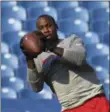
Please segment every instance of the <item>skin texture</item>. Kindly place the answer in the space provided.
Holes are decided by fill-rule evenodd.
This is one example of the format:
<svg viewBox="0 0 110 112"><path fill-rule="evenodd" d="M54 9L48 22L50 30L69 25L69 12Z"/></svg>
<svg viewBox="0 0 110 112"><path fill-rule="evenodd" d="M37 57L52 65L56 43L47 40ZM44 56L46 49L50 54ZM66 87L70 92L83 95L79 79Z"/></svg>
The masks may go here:
<svg viewBox="0 0 110 112"><path fill-rule="evenodd" d="M42 17L38 19L37 24L38 30L43 33L44 36L48 39L49 39L53 40L58 39L57 32L57 28L55 23L52 23L54 22L46 17Z"/></svg>
<svg viewBox="0 0 110 112"><path fill-rule="evenodd" d="M37 26L39 31L43 33L43 34L46 38L48 40L48 44L52 44L50 45L55 44L56 44L56 46L59 41L58 37L57 32L58 27L54 21L53 23L53 20L47 17L40 17L37 22ZM62 56L64 51L63 48L55 47L56 48L51 51L60 56Z"/></svg>

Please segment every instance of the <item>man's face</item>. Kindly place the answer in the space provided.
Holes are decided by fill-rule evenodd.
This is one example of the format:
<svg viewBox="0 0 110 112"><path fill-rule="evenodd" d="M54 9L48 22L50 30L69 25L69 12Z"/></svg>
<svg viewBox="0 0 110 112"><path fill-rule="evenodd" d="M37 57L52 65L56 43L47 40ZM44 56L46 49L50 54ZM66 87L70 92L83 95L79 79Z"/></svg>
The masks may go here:
<svg viewBox="0 0 110 112"><path fill-rule="evenodd" d="M48 20L50 19L43 17L39 19L37 23L38 30L42 32L44 36L48 39L52 39L56 38L57 30L55 25L52 20Z"/></svg>

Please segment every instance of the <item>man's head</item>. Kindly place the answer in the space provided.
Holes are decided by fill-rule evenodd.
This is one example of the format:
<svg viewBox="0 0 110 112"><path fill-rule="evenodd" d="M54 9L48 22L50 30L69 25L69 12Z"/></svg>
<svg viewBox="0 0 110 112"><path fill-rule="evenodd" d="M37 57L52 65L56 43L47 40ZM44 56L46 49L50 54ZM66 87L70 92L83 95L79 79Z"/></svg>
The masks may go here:
<svg viewBox="0 0 110 112"><path fill-rule="evenodd" d="M41 32L35 31L30 33L29 33L24 36L21 40L20 43L20 47L26 56L35 57L44 50L44 44L42 40L44 37L44 36Z"/></svg>
<svg viewBox="0 0 110 112"><path fill-rule="evenodd" d="M44 34L46 38L49 39L53 39L51 40L56 39L58 39L57 32L58 27L53 17L52 17L48 15L43 15L39 16L39 18L37 19L37 23L36 24L39 31L43 33L43 36Z"/></svg>

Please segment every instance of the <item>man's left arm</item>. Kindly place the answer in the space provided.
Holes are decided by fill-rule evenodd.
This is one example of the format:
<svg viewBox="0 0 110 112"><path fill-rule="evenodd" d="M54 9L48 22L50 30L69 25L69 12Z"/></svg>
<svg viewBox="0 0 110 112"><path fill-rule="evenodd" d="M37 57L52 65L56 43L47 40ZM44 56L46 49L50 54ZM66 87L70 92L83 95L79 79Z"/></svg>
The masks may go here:
<svg viewBox="0 0 110 112"><path fill-rule="evenodd" d="M67 60L67 61L72 63L78 66L82 65L83 63L86 59L86 52L82 39L78 37L74 37L70 44L71 44L70 47L66 48L63 48L57 47L52 51L59 56L60 56Z"/></svg>

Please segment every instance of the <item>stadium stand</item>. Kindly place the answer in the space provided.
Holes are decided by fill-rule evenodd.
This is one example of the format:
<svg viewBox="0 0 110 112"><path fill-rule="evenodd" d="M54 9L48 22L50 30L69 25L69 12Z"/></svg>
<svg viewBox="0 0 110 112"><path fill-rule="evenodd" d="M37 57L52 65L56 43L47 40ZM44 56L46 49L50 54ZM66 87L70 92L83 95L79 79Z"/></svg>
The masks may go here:
<svg viewBox="0 0 110 112"><path fill-rule="evenodd" d="M31 8L27 11L28 19L30 20L31 19L35 19L39 17L40 15L45 14L51 15L57 22L57 17L58 19L57 15L57 12L55 8L53 7L45 6L47 7L36 8L38 7ZM37 9L37 14L36 12Z"/></svg>
<svg viewBox="0 0 110 112"><path fill-rule="evenodd" d="M72 18L74 20L79 19L83 21L88 22L89 20L89 14L87 9L83 7L74 7L76 8L71 7L70 8L66 8L62 9L61 13L59 14L61 14L60 19L65 19L70 18L71 19Z"/></svg>
<svg viewBox="0 0 110 112"><path fill-rule="evenodd" d="M48 6L48 2L44 1L18 1L17 4L19 6L21 6L25 8L26 9L37 7L43 7Z"/></svg>
<svg viewBox="0 0 110 112"><path fill-rule="evenodd" d="M14 18L20 20L26 20L27 19L26 10L22 7L18 6L15 6L11 7L3 7L1 10L1 17L6 18L11 18L9 17ZM22 15L22 16L21 17L21 15Z"/></svg>
<svg viewBox="0 0 110 112"><path fill-rule="evenodd" d="M1 83L2 87L7 87L11 88L17 92L20 92L23 88L24 90L24 84L23 80L19 79L21 78L16 77L12 77L8 78L9 77L6 77L2 78L2 79Z"/></svg>
<svg viewBox="0 0 110 112"><path fill-rule="evenodd" d="M5 77L11 77L15 76L14 70L8 66L2 64L1 67L1 79Z"/></svg>
<svg viewBox="0 0 110 112"><path fill-rule="evenodd" d="M82 21L78 19L74 20L66 19L68 20L61 20L59 23L59 29L63 32L64 32L65 35L69 35L73 33L78 34L76 35L81 34L82 34L88 31L89 30L88 25L87 23ZM77 29L78 29L78 30L77 31Z"/></svg>
<svg viewBox="0 0 110 112"><path fill-rule="evenodd" d="M15 54L7 53L3 54L1 56L1 63L6 65L12 68L13 69L17 69L19 67L19 63L18 58Z"/></svg>
<svg viewBox="0 0 110 112"><path fill-rule="evenodd" d="M102 34L109 32L109 21L106 21L102 20L104 21L100 20L98 21L96 21L92 23L92 29L91 30L98 33L99 35Z"/></svg>
<svg viewBox="0 0 110 112"><path fill-rule="evenodd" d="M3 34L2 36L3 36L2 40L9 45L10 49L12 45L18 43L19 43L20 39L28 32L26 31L20 30L22 31L11 31Z"/></svg>
<svg viewBox="0 0 110 112"><path fill-rule="evenodd" d="M80 4L77 2L69 1L71 2L65 1L62 3L62 1L53 1L52 3L51 1L51 6L55 7L57 9L61 9L66 8L73 7L73 8L78 6Z"/></svg>
<svg viewBox="0 0 110 112"><path fill-rule="evenodd" d="M1 1L1 32L2 36L1 41L2 39L1 46L1 94L2 112L36 112L36 110L39 112L60 112L61 108L57 99L46 84L44 84L44 87L41 93L37 93L33 92L27 82L26 75L27 71L27 67L25 58L19 47L19 41L26 33L37 29L35 24L37 19L39 15L44 14L48 14L54 17L59 27L58 32L59 38L62 39L66 38L73 33L81 37L84 42L85 46L87 50L87 60L90 65L95 69L97 76L103 86L105 94L108 100L110 100L109 85L110 85L109 80L109 62L110 64L109 55L109 41L110 43L109 28L110 23L109 16L110 13L109 8L109 4L110 2L106 1L68 1Z"/></svg>
<svg viewBox="0 0 110 112"><path fill-rule="evenodd" d="M108 70L109 70L109 62L110 62L108 58L108 55L97 55L99 56L95 56L90 59L91 65L93 65L93 67L101 66L102 67Z"/></svg>
<svg viewBox="0 0 110 112"><path fill-rule="evenodd" d="M1 52L2 54L7 53L9 53L9 47L7 43L6 45L6 43L2 41L1 44Z"/></svg>
<svg viewBox="0 0 110 112"><path fill-rule="evenodd" d="M104 87L105 94L108 100L109 100L110 96L110 89L109 91L110 87L110 83L109 85L110 81L109 83L109 77L105 80L104 81L102 84L103 84L103 89Z"/></svg>
<svg viewBox="0 0 110 112"><path fill-rule="evenodd" d="M101 9L97 9L93 11L92 16L92 21L101 21L99 20L108 21L109 20L109 16L110 12L109 8L99 8Z"/></svg>
<svg viewBox="0 0 110 112"><path fill-rule="evenodd" d="M17 99L17 95L16 91L11 88L7 87L2 87L1 92L1 98L12 99Z"/></svg>
<svg viewBox="0 0 110 112"><path fill-rule="evenodd" d="M103 2L105 1L86 1L88 2L83 2L83 6L85 7L90 11L92 11L96 9L103 8L108 8L109 6L109 2L107 1Z"/></svg>
<svg viewBox="0 0 110 112"><path fill-rule="evenodd" d="M94 32L89 31L81 35L81 39L82 38L85 45L86 46L89 44L96 44L100 42L99 35L98 34Z"/></svg>
<svg viewBox="0 0 110 112"><path fill-rule="evenodd" d="M105 34L104 33L103 40L102 42L109 46L110 46L110 37L109 32Z"/></svg>
<svg viewBox="0 0 110 112"><path fill-rule="evenodd" d="M7 32L14 31L18 31L22 30L22 26L21 21L18 20L14 18L8 18L2 17L1 22L2 23L1 26L1 32L6 33Z"/></svg>
<svg viewBox="0 0 110 112"><path fill-rule="evenodd" d="M95 70L97 74L97 76L101 83L106 79L109 77L109 73L108 73L107 69L104 68L100 66L96 66L98 67L94 67Z"/></svg>
<svg viewBox="0 0 110 112"><path fill-rule="evenodd" d="M100 55L100 56L103 55L109 55L109 47L107 45L100 43L96 43L98 44L89 44L86 46L87 54L88 59L89 58Z"/></svg>
<svg viewBox="0 0 110 112"><path fill-rule="evenodd" d="M27 68L26 61L24 65L24 62L22 65L21 63L19 67L15 72L16 76L23 80L24 81L26 81Z"/></svg>
<svg viewBox="0 0 110 112"><path fill-rule="evenodd" d="M1 4L2 9L4 7L11 7L12 5L12 7L17 5L17 2L15 1L2 1Z"/></svg>

